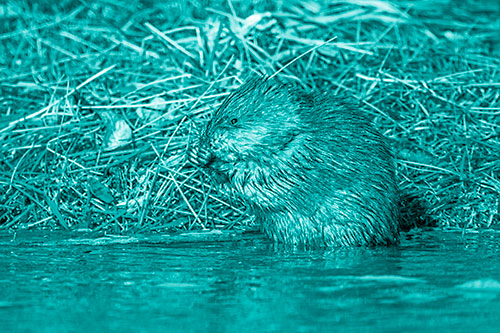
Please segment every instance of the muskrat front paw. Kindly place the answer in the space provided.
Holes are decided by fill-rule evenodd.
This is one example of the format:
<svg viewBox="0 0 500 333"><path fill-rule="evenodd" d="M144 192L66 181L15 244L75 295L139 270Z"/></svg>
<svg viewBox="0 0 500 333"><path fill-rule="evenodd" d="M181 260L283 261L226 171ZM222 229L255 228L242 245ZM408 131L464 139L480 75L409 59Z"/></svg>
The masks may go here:
<svg viewBox="0 0 500 333"><path fill-rule="evenodd" d="M202 167L207 167L214 162L215 158L215 155L210 151L201 146L195 146L188 150L187 154L188 160L188 161L197 166Z"/></svg>

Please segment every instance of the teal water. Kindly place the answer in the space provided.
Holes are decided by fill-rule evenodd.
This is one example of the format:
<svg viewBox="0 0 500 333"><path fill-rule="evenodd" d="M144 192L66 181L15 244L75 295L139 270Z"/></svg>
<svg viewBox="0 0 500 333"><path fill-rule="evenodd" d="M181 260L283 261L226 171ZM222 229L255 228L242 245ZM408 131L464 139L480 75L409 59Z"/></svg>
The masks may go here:
<svg viewBox="0 0 500 333"><path fill-rule="evenodd" d="M233 241L163 242L159 240L108 237L96 239L78 235L27 233L19 234L5 233L0 235L0 327L3 332L258 332L317 332L500 332L500 234L495 232L465 233L426 230L406 236L400 245L387 248L359 248L307 251L277 249L259 236L235 237Z"/></svg>

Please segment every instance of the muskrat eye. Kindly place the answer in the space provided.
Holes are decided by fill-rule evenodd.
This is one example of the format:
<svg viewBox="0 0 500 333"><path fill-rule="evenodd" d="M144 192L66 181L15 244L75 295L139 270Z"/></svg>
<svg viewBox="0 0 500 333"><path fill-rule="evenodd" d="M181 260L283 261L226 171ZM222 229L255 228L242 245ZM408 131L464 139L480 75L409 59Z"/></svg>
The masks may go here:
<svg viewBox="0 0 500 333"><path fill-rule="evenodd" d="M231 124L233 125L237 123L238 121L238 119L236 118L232 118L230 121Z"/></svg>

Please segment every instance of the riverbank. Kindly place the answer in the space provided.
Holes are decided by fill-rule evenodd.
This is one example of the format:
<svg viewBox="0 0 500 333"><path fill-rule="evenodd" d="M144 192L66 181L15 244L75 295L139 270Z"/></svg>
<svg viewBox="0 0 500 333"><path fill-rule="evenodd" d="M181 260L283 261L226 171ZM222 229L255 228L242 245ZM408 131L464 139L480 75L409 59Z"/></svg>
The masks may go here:
<svg viewBox="0 0 500 333"><path fill-rule="evenodd" d="M377 127L390 139L397 155L400 187L410 200L405 204L411 208L416 200L425 218L415 220L415 224L431 220L438 225L466 228L496 228L500 223L499 203L500 193L500 5L495 1L482 3L438 1L361 2L352 0L326 6L316 2L256 3L181 3L147 2L130 5L119 1L85 4L75 1L63 1L51 6L13 2L0 6L0 216L0 229L18 228L83 229L123 232L164 231L168 229L246 229L251 221L241 206L212 187L198 171L186 164L185 154L199 128L224 98L252 72L272 74L308 50L335 36L334 40L287 66L279 75L312 90L343 91L362 101Z"/></svg>

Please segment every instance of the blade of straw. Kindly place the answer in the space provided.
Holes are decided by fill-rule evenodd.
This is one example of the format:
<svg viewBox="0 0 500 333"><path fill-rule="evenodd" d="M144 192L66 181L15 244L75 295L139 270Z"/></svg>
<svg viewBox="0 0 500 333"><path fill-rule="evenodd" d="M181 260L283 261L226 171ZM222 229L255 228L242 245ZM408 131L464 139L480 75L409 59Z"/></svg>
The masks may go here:
<svg viewBox="0 0 500 333"><path fill-rule="evenodd" d="M292 64L296 61L300 59L304 56L314 51L315 50L328 44L337 38L337 36L335 36L326 41L321 44L315 46L304 53L295 58L286 64L277 71L272 75L268 78L270 79L277 75L278 74L286 68Z"/></svg>

